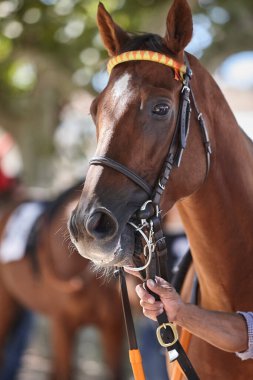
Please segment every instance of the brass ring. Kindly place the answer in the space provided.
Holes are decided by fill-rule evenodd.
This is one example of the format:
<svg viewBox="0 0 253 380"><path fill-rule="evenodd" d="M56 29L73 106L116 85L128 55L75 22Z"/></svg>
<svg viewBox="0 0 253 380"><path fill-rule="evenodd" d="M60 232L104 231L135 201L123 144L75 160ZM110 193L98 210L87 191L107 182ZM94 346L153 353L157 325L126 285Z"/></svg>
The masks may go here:
<svg viewBox="0 0 253 380"><path fill-rule="evenodd" d="M168 323L164 323L158 327L156 331L157 339L159 343L162 347L169 347L173 345L177 342L178 338L178 333L176 328L174 324L169 322ZM171 342L165 343L162 338L161 334L161 330L162 328L166 329L166 327L170 327L173 333L174 337L173 341Z"/></svg>

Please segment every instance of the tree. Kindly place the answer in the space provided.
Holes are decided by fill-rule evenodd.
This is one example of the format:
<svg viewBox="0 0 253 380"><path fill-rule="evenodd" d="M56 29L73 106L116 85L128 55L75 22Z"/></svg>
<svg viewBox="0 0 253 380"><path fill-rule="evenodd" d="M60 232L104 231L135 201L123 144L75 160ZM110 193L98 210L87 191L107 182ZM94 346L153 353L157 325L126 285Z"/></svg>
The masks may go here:
<svg viewBox="0 0 253 380"><path fill-rule="evenodd" d="M97 0L91 0L17 0L8 0L0 3L0 123L6 128L11 131L20 143L26 168L26 183L31 184L46 183L49 179L44 168L50 164L50 158L53 151L52 136L58 122L60 109L68 102L71 93L79 88L85 89L92 94L96 92L91 82L93 75L100 70L107 56L99 38L96 23ZM251 0L236 1L214 0L192 0L191 4L194 12L195 23L206 37L202 47L198 53L210 68L215 68L229 54L237 51L252 49L253 25L253 4ZM169 2L168 0L104 0L105 5L119 24L129 31L145 30L162 33Z"/></svg>

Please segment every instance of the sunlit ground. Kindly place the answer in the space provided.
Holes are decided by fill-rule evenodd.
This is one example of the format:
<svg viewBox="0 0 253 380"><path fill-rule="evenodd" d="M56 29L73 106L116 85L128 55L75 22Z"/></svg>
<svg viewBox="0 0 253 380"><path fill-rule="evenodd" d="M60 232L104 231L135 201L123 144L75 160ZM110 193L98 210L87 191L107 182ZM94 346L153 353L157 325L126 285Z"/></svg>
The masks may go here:
<svg viewBox="0 0 253 380"><path fill-rule="evenodd" d="M47 319L43 317L37 317L34 323L34 326L31 332L29 344L22 357L21 364L17 380L48 380L52 371L51 364L52 356L50 326ZM82 330L81 331L76 340L76 346L73 358L73 370L71 380L103 380L110 379L110 373L104 362L103 352L100 339L99 332L91 327ZM125 351L125 358L123 366L125 370L124 380L131 380L131 371L127 359L127 351Z"/></svg>

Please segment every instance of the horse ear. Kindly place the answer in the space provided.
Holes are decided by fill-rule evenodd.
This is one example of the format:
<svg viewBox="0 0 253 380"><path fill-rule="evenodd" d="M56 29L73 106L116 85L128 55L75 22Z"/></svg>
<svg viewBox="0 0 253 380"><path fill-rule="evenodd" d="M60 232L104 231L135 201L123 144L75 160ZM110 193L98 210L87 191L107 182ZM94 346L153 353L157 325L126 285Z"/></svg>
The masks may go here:
<svg viewBox="0 0 253 380"><path fill-rule="evenodd" d="M187 0L174 0L174 1L170 9L167 17L166 28L166 34L164 39L167 46L173 53L177 54L182 51L183 51L186 46L190 41L192 37L193 29L192 15L191 10L188 4Z"/></svg>
<svg viewBox="0 0 253 380"><path fill-rule="evenodd" d="M103 42L110 56L113 56L118 54L123 44L127 42L129 38L128 34L119 27L113 20L111 16L107 11L101 1L98 6L97 18L97 22L100 34Z"/></svg>

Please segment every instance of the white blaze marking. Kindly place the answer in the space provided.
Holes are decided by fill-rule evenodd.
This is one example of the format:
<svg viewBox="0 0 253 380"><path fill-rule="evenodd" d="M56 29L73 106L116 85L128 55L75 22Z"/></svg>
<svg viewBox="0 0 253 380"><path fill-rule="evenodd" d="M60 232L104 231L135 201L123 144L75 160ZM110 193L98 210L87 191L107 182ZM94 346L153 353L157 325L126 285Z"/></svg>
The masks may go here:
<svg viewBox="0 0 253 380"><path fill-rule="evenodd" d="M117 120L119 120L121 116L125 113L130 102L133 96L133 90L131 90L131 88L129 84L131 78L131 74L125 73L124 75L115 82L111 92L111 95L112 107L114 111L114 116L115 116Z"/></svg>
<svg viewBox="0 0 253 380"><path fill-rule="evenodd" d="M113 135L114 127L116 124L127 110L129 105L132 100L134 95L134 91L130 84L131 75L128 73L126 73L117 80L115 82L110 93L107 94L108 98L107 100L110 105L111 111L112 112L108 112L108 110L104 111L101 116L101 121L100 136L97 147L96 154L106 154L107 148L109 145ZM114 115L112 120L111 113Z"/></svg>

